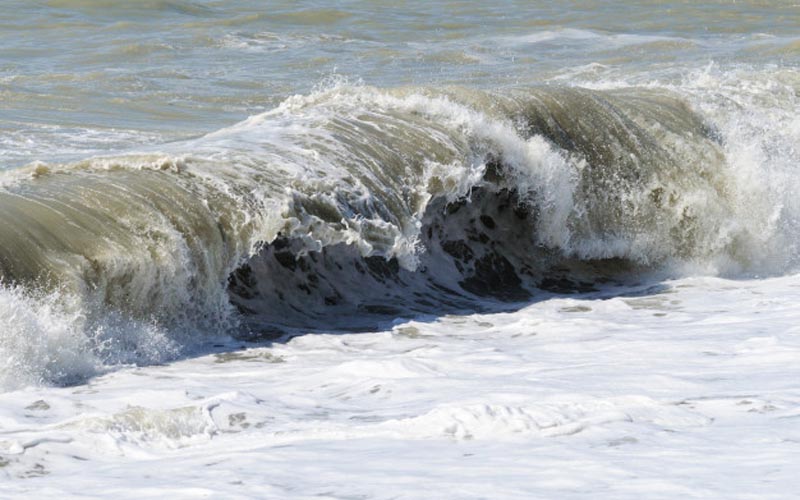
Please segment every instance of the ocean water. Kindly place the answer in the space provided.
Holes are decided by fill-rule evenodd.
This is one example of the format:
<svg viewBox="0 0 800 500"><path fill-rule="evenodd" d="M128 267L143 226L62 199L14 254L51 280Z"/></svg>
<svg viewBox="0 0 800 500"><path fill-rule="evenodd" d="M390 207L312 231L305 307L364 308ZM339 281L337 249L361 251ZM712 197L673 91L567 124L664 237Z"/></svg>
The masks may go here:
<svg viewBox="0 0 800 500"><path fill-rule="evenodd" d="M800 267L800 4L792 1L704 2L486 2L59 0L9 1L0 14L0 430L0 497L135 498L793 498L800 485Z"/></svg>

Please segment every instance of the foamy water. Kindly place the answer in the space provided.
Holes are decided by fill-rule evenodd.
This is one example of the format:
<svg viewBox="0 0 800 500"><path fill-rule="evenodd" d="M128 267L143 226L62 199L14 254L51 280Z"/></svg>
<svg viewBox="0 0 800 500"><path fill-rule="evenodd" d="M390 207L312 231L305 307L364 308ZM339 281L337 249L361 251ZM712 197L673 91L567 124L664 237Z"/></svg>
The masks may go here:
<svg viewBox="0 0 800 500"><path fill-rule="evenodd" d="M798 409L797 276L776 279L745 281L693 278L591 296L551 297L508 313L456 315L395 321L375 332L352 334L312 334L270 346L238 350L230 344L216 352L163 366L124 369L71 388L32 388L3 394L1 448L7 474L4 495L68 495L92 497L140 495L255 497L428 497L433 490L451 498L502 498L611 496L618 498L697 496L789 498L799 485L793 466L798 457Z"/></svg>
<svg viewBox="0 0 800 500"><path fill-rule="evenodd" d="M0 230L0 470L6 496L300 498L419 498L644 497L790 498L797 487L798 345L795 315L800 208L797 197L800 8L790 2L652 6L633 2L566 6L510 2L499 9L476 3L273 3L268 10L258 2L94 2L52 0L39 6L15 1L0 21Z"/></svg>

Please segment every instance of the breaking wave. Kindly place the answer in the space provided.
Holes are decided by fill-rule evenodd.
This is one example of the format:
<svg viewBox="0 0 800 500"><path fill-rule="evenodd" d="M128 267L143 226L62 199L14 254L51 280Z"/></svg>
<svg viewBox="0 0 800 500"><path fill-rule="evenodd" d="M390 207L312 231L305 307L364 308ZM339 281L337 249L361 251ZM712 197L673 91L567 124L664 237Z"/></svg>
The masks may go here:
<svg viewBox="0 0 800 500"><path fill-rule="evenodd" d="M285 334L295 328L361 328L381 318L477 309L501 302L523 301L540 292L591 291L601 282L657 273L771 274L790 272L795 262L796 202L789 196L798 130L790 115L795 101L777 103L656 88L591 89L571 87L541 87L490 92L459 88L381 89L343 84L305 96L294 96L273 110L203 137L135 153L58 165L38 163L0 174L0 313L0 353L13 361L0 370L0 384L63 383L117 363L151 363L170 358L203 333L262 338Z"/></svg>

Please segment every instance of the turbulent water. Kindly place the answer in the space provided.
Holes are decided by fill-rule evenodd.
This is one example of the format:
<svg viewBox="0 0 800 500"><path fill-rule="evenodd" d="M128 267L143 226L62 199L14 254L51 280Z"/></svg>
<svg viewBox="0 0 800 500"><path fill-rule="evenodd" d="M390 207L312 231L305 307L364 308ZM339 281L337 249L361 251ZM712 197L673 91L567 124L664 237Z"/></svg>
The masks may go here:
<svg viewBox="0 0 800 500"><path fill-rule="evenodd" d="M474 451L502 465L527 446L547 448L548 458L525 457L530 467L577 459L564 449L625 446L659 470L654 452L665 432L699 432L719 417L740 429L734 406L795 419L800 399L795 386L762 392L795 376L799 349L786 297L797 293L800 165L800 6L788 1L707 4L480 2L271 2L53 0L9 3L0 18L0 382L0 473L14 479L83 469L74 459L111 467L121 492L141 461L173 460L178 490L154 480L152 494L251 496L419 496L426 490L395 484L385 491L342 483L353 464L330 464L330 485L273 471L264 491L193 479L194 459L234 446L249 450L239 466L258 470L256 456L307 443L288 463L325 468L306 453L335 457L339 439L355 440L354 464L373 454L393 454L409 479L433 470L445 485L455 480L449 440L477 440ZM506 489L453 490L452 497L509 497L523 492L631 495L756 495L746 480L744 489L630 468L628 480L605 471L586 483L569 474L550 483L482 471L483 483L510 481ZM717 357L754 352L766 352L733 377L749 389L725 389ZM791 490L783 463L797 447L764 448L759 453L773 454L758 471L777 470L775 498ZM91 481L74 487L18 483L12 494L42 487L73 495L96 491ZM668 444L694 460L703 448L723 451L696 436L684 447ZM446 458L413 468L414 443ZM564 370L590 363L549 383L525 370ZM160 446L194 449L190 455L159 455ZM684 350L712 334L699 359ZM652 347L665 356L648 361L655 372L641 371ZM588 361L583 351L599 345L601 361ZM382 466L366 474L367 485L383 477ZM710 470L729 475L736 467L719 463ZM151 392L135 390L139 378L154 387ZM779 443L798 439L789 425ZM110 451L88 451L106 438ZM775 369L774 378L746 377ZM547 442L580 433L578 441ZM755 307L749 292L765 296ZM286 370L270 367L291 358Z"/></svg>

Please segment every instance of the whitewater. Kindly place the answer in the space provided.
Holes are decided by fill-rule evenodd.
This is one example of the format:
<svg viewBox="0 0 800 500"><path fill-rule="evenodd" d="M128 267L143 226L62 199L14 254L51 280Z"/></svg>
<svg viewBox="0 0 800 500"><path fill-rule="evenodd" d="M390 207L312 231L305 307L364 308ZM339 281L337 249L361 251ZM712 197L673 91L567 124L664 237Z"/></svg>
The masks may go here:
<svg viewBox="0 0 800 500"><path fill-rule="evenodd" d="M800 246L800 113L800 7L790 2L682 4L506 2L500 10L474 2L413 3L403 7L383 2L260 2L51 0L37 5L16 1L0 19L0 166L0 497L133 498L793 498L800 456Z"/></svg>

